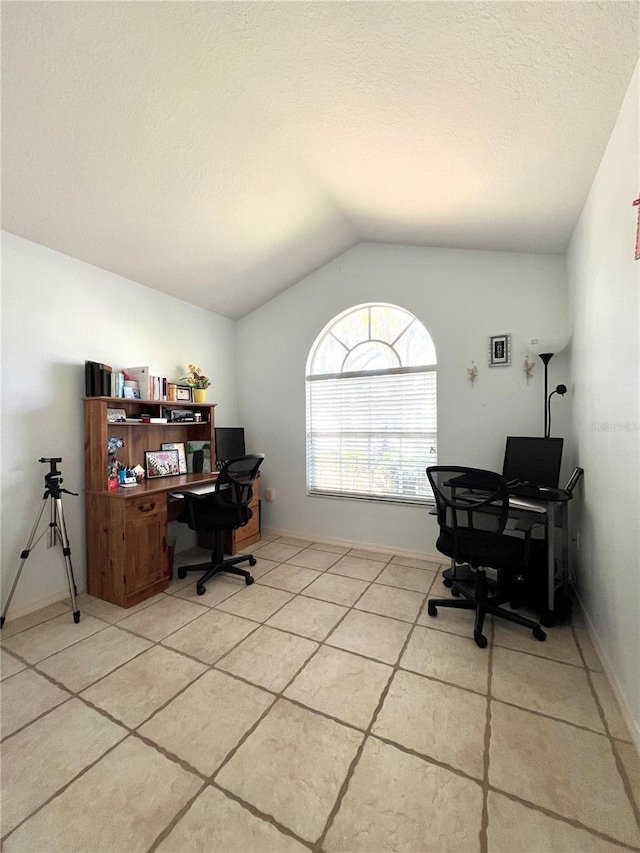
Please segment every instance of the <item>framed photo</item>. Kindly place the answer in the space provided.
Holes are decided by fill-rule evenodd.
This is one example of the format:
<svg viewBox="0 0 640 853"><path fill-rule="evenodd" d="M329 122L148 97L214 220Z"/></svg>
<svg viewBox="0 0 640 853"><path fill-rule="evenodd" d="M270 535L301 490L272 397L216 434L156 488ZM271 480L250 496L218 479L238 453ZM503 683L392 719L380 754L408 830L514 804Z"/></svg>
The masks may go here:
<svg viewBox="0 0 640 853"><path fill-rule="evenodd" d="M175 450L178 454L178 458L179 474L187 474L187 463L185 443L181 442L176 442L172 443L161 443L161 450Z"/></svg>
<svg viewBox="0 0 640 853"><path fill-rule="evenodd" d="M503 335L491 336L489 339L489 366L509 366L511 362L511 334L501 334Z"/></svg>
<svg viewBox="0 0 640 853"><path fill-rule="evenodd" d="M123 392L123 397L126 399L140 399L140 390L137 388L128 387L124 387Z"/></svg>
<svg viewBox="0 0 640 853"><path fill-rule="evenodd" d="M180 473L179 468L179 456L177 450L160 450L158 451L149 451L145 452L145 459L146 475L148 479L177 475Z"/></svg>
<svg viewBox="0 0 640 853"><path fill-rule="evenodd" d="M194 421L195 419L193 411L185 408L179 409L169 409L169 420L173 423L185 422Z"/></svg>
<svg viewBox="0 0 640 853"><path fill-rule="evenodd" d="M117 408L107 408L107 423L125 422L126 418L126 413L125 409Z"/></svg>
<svg viewBox="0 0 640 853"><path fill-rule="evenodd" d="M188 385L176 385L176 401L181 401L192 402L192 388Z"/></svg>

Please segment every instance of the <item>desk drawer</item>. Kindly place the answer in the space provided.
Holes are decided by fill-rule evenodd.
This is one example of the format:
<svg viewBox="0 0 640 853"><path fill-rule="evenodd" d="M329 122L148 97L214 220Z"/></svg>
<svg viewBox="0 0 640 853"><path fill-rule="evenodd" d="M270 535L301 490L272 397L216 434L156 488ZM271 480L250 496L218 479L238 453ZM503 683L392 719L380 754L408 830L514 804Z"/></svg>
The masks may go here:
<svg viewBox="0 0 640 853"><path fill-rule="evenodd" d="M253 516L245 526L237 529L235 532L236 547L242 547L241 542L255 536L259 533L259 514L256 507L252 507Z"/></svg>

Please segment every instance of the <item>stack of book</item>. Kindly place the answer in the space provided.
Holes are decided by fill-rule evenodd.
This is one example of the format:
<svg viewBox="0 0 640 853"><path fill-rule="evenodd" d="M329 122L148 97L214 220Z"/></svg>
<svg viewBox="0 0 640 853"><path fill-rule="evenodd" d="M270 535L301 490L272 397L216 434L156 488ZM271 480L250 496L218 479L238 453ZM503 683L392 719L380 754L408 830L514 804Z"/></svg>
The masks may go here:
<svg viewBox="0 0 640 853"><path fill-rule="evenodd" d="M85 365L85 393L87 397L101 396L163 401L170 399L175 399L175 383L169 383L168 378L151 375L148 366L141 366L114 370L110 365L86 360Z"/></svg>

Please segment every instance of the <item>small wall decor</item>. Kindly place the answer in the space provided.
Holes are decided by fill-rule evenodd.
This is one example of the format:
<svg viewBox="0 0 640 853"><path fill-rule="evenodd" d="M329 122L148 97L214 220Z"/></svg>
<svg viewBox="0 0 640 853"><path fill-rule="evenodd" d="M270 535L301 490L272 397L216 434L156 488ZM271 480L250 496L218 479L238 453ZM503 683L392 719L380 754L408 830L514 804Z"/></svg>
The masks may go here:
<svg viewBox="0 0 640 853"><path fill-rule="evenodd" d="M524 371L527 383L532 377L532 373L535 363L529 361L527 356L524 361L523 370Z"/></svg>
<svg viewBox="0 0 640 853"><path fill-rule="evenodd" d="M489 366L509 366L511 362L511 334L503 334L489 337Z"/></svg>
<svg viewBox="0 0 640 853"><path fill-rule="evenodd" d="M472 366L467 368L468 378L471 384L473 385L477 377L478 369L473 360L471 363Z"/></svg>
<svg viewBox="0 0 640 853"><path fill-rule="evenodd" d="M632 202L632 206L638 207L638 221L636 237L635 256L635 260L640 260L640 196Z"/></svg>

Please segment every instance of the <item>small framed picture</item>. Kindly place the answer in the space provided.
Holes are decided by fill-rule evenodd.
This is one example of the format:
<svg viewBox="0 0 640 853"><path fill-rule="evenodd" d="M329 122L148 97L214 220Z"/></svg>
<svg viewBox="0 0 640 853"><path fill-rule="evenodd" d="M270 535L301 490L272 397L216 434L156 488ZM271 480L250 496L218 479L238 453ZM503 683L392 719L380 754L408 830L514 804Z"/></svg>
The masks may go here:
<svg viewBox="0 0 640 853"><path fill-rule="evenodd" d="M181 442L175 442L173 443L162 443L161 446L162 450L175 450L178 454L178 458L179 474L187 474L187 463L185 443Z"/></svg>
<svg viewBox="0 0 640 853"><path fill-rule="evenodd" d="M123 391L123 395L125 399L140 399L140 390L137 388L128 387L124 387Z"/></svg>
<svg viewBox="0 0 640 853"><path fill-rule="evenodd" d="M503 335L491 336L489 339L489 366L509 366L511 362L511 334L501 334Z"/></svg>
<svg viewBox="0 0 640 853"><path fill-rule="evenodd" d="M126 413L125 409L117 408L107 408L107 423L125 422L126 418Z"/></svg>
<svg viewBox="0 0 640 853"><path fill-rule="evenodd" d="M158 451L149 451L145 452L145 460L146 474L148 479L177 475L180 473L179 468L179 456L177 450L160 450Z"/></svg>
<svg viewBox="0 0 640 853"><path fill-rule="evenodd" d="M188 385L176 385L176 401L183 401L192 402L192 388Z"/></svg>

